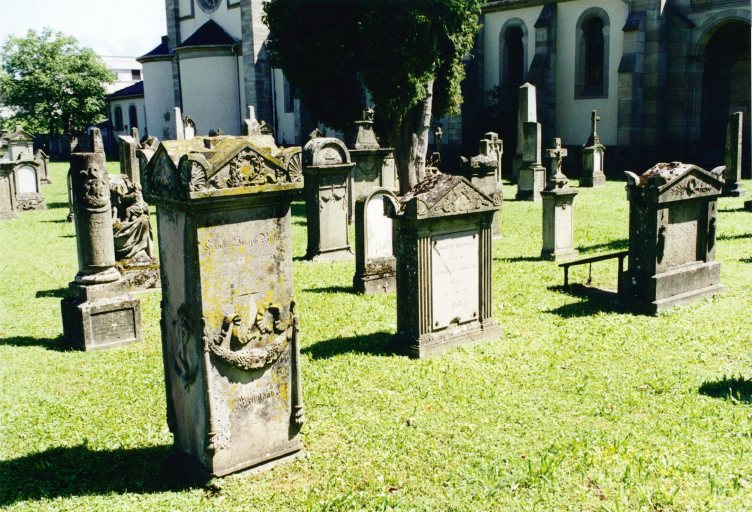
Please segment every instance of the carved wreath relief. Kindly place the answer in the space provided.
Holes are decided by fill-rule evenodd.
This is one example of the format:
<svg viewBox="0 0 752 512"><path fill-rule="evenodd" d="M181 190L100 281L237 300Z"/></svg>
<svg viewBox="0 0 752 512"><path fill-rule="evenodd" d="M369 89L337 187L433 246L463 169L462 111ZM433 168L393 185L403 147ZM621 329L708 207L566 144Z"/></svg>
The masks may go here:
<svg viewBox="0 0 752 512"><path fill-rule="evenodd" d="M90 167L85 170L81 171L84 181L82 189L83 191L83 203L86 208L92 210L100 209L108 204L110 195L108 183L102 175L102 171L94 167Z"/></svg>

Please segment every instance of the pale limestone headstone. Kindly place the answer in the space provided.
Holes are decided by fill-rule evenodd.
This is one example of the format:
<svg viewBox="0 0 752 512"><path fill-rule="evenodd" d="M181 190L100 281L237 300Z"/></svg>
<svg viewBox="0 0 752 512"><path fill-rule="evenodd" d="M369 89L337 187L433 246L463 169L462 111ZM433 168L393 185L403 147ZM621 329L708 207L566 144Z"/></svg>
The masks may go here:
<svg viewBox="0 0 752 512"><path fill-rule="evenodd" d="M303 153L303 170L305 190L308 244L305 258L309 260L322 261L353 258L353 254L349 245L348 222L348 177L354 166L346 147L339 139L328 137L314 137L305 145Z"/></svg>
<svg viewBox="0 0 752 512"><path fill-rule="evenodd" d="M641 176L628 172L627 197L630 203L628 270L620 276L619 291L623 298L651 312L656 312L678 305L692 303L701 298L721 292L724 288L720 281L720 263L715 260L717 224L717 200L723 187L722 168L711 173L689 163L673 162L657 164Z"/></svg>
<svg viewBox="0 0 752 512"><path fill-rule="evenodd" d="M606 180L604 172L604 167L605 147L601 144L597 131L597 123L600 119L595 109L591 114L591 133L582 150L582 172L580 178L580 187L599 187L604 185Z"/></svg>
<svg viewBox="0 0 752 512"><path fill-rule="evenodd" d="M516 196L517 200L541 201L540 192L545 188L546 174L545 169L542 164L541 146L542 130L540 123L534 122L525 122L522 127L522 151L520 156L522 163L522 167L519 172L518 184Z"/></svg>
<svg viewBox="0 0 752 512"><path fill-rule="evenodd" d="M115 267L115 259L108 173L97 153L74 153L70 155L71 166L69 172L75 210L75 222L79 269L74 281L70 283L67 295L61 302L64 336L67 341L77 348L88 351L114 347L142 340L140 302L126 292L126 284L121 275Z"/></svg>
<svg viewBox="0 0 752 512"><path fill-rule="evenodd" d="M185 140L185 127L183 123L183 116L180 107L174 107L172 113L173 131L175 135L175 140Z"/></svg>
<svg viewBox="0 0 752 512"><path fill-rule="evenodd" d="M40 163L32 159L33 157L27 158L25 157L19 160L4 163L0 165L10 167L12 176L15 183L16 199L16 207L20 210L40 210L46 208L45 200L44 196L41 192L41 179L39 171Z"/></svg>
<svg viewBox="0 0 752 512"><path fill-rule="evenodd" d="M357 292L369 294L373 293L390 292L396 290L396 261L393 250L393 244L392 219L385 214L385 201L396 204L397 199L394 193L390 190L382 188L377 188L366 194L361 195L356 202L355 211L356 267L353 283L353 287Z"/></svg>
<svg viewBox="0 0 752 512"><path fill-rule="evenodd" d="M724 184L722 194L723 197L738 197L743 196L745 192L741 183L742 157L743 112L736 112L730 115L727 125L727 130L725 146L725 159Z"/></svg>
<svg viewBox="0 0 752 512"><path fill-rule="evenodd" d="M299 147L259 146L253 136L197 137L192 140L162 141L142 177L145 199L157 207L162 295L162 346L165 368L168 425L174 436L175 465L206 478L254 468L266 468L301 452L300 428L304 420L300 366L299 335L293 278L290 205L302 187Z"/></svg>
<svg viewBox="0 0 752 512"><path fill-rule="evenodd" d="M553 148L547 150L547 155L550 163L549 168L549 177L546 188L541 194L543 201L542 232L543 236L542 258L557 261L575 258L579 252L574 248L573 231L573 200L578 193L568 185L568 180L562 171L562 160L567 154L567 150L561 147L561 142L560 138L554 138L552 142Z"/></svg>
<svg viewBox="0 0 752 512"><path fill-rule="evenodd" d="M493 318L491 285L492 281L491 229L493 214L497 208L497 204L464 178L439 173L428 177L409 192L401 197L396 205L387 204L387 213L394 221L393 239L397 261L397 332L394 343L412 357L424 357L442 352L452 346L501 338L501 328Z"/></svg>
<svg viewBox="0 0 752 512"><path fill-rule="evenodd" d="M520 171L525 167L523 156L524 134L523 132L525 123L537 123L536 87L529 83L524 83L518 90L517 132L517 141L514 160L513 158L513 179L519 178Z"/></svg>

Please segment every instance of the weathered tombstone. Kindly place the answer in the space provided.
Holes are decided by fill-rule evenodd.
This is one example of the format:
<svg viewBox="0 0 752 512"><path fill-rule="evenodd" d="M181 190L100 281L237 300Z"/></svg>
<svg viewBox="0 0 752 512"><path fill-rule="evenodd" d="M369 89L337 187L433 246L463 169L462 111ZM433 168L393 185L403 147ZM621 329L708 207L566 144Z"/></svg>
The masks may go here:
<svg viewBox="0 0 752 512"><path fill-rule="evenodd" d="M130 136L118 136L119 148L119 154L120 170L121 174L125 175L134 183L139 183L139 164L137 159L136 152L139 148L139 136L137 128L132 128Z"/></svg>
<svg viewBox="0 0 752 512"><path fill-rule="evenodd" d="M535 86L529 83L524 83L518 90L517 132L517 139L515 152L515 156L513 160L513 179L518 179L521 171L525 166L523 157L525 136L523 131L525 123L537 123L536 89Z"/></svg>
<svg viewBox="0 0 752 512"><path fill-rule="evenodd" d="M722 194L723 197L739 197L744 195L744 190L741 183L742 157L743 112L736 112L730 115L727 125L727 130L725 146L725 160L724 183Z"/></svg>
<svg viewBox="0 0 752 512"><path fill-rule="evenodd" d="M492 218L497 206L495 202L462 177L436 174L425 179L409 192L400 198L396 205L386 204L387 213L394 221L393 237L397 262L397 325L396 344L412 357L424 357L441 352L455 345L498 339L501 335L501 328L492 317L492 277L491 232Z"/></svg>
<svg viewBox="0 0 752 512"><path fill-rule="evenodd" d="M542 232L543 236L542 258L557 261L575 258L578 254L573 243L573 200L578 193L568 185L568 180L562 171L562 160L567 154L567 150L561 147L561 138L554 138L552 142L553 148L546 151L550 162L549 177L546 188L541 194L543 201Z"/></svg>
<svg viewBox="0 0 752 512"><path fill-rule="evenodd" d="M33 136L28 133L18 125L13 133L8 134L6 139L7 151L4 159L8 161L25 160L30 160L34 158L33 145Z"/></svg>
<svg viewBox="0 0 752 512"><path fill-rule="evenodd" d="M357 200L355 208L356 266L353 282L353 287L357 292L369 294L384 292L393 292L396 288L396 260L394 256L392 240L393 233L392 224L392 219L385 214L385 201L389 202L394 206L397 200L396 196L391 190L384 188L377 188L366 194L361 195Z"/></svg>
<svg viewBox="0 0 752 512"><path fill-rule="evenodd" d="M676 305L691 303L702 297L720 293L724 288L720 281L720 263L715 261L715 243L717 227L717 199L723 187L721 175L708 172L694 165L674 162L657 164L640 177L628 171L627 195L630 205L628 270L623 273L620 280L620 294L626 299L654 313Z"/></svg>
<svg viewBox="0 0 752 512"><path fill-rule="evenodd" d="M174 107L173 109L172 116L173 130L175 134L175 140L185 140L185 126L183 120L183 115L179 107Z"/></svg>
<svg viewBox="0 0 752 512"><path fill-rule="evenodd" d="M303 185L299 164L300 148L266 148L257 145L252 137L198 137L192 140L162 141L142 178L146 200L157 206L162 295L162 342L165 371L168 425L174 436L176 464L184 471L204 477L219 476L251 468L264 468L298 453L302 449L299 433L303 420L298 332L293 283L290 202Z"/></svg>
<svg viewBox="0 0 752 512"><path fill-rule="evenodd" d="M305 189L308 244L305 258L309 260L324 261L351 258L353 254L349 245L347 184L348 176L354 166L343 142L335 138L315 136L305 145L303 153L303 170ZM319 135L316 129L313 135Z"/></svg>
<svg viewBox="0 0 752 512"><path fill-rule="evenodd" d="M138 163L138 173L139 181L134 181L134 183L141 183L141 178L147 167L149 162L158 148L159 144L159 139L153 136L146 136L140 143L135 153Z"/></svg>
<svg viewBox="0 0 752 512"><path fill-rule="evenodd" d="M521 157L522 163L522 167L519 172L518 185L516 196L517 200L541 201L541 195L540 194L545 187L546 183L546 171L542 164L542 158L541 149L542 145L541 138L542 129L540 123L534 122L524 122L522 129L522 152Z"/></svg>
<svg viewBox="0 0 752 512"><path fill-rule="evenodd" d="M194 121L188 116L184 115L183 121L184 131L184 136L185 140L191 140L197 136L198 132L197 127Z"/></svg>
<svg viewBox="0 0 752 512"><path fill-rule="evenodd" d="M140 302L126 292L125 282L115 267L115 258L112 228L108 174L99 155L92 153L73 153L70 171L75 209L75 222L79 269L74 281L69 284L68 296L61 301L64 338L77 348L88 351L123 345L142 340Z"/></svg>
<svg viewBox="0 0 752 512"><path fill-rule="evenodd" d="M100 129L96 128L91 128L88 134L80 139L76 138L72 139L70 153L93 153L99 165L106 170L106 155L104 151L104 145ZM69 208L69 213L66 220L73 223L75 216L75 206L74 201L72 177L71 178L72 167L68 170L67 179Z"/></svg>
<svg viewBox="0 0 752 512"><path fill-rule="evenodd" d="M52 182L49 176L49 157L43 150L39 149L34 154L34 159L39 165L40 176L40 180L42 184L51 184Z"/></svg>
<svg viewBox="0 0 752 512"><path fill-rule="evenodd" d="M41 179L39 169L40 163L30 158L23 158L23 159L5 163L1 165L13 167L11 172L15 179L16 197L16 205L19 210L39 210L46 208L44 195L41 192Z"/></svg>
<svg viewBox="0 0 752 512"><path fill-rule="evenodd" d="M351 160L355 164L348 178L348 217L350 221L353 217L356 198L376 188L384 188L394 191L399 189L393 152L393 148L381 148L373 131L374 113L370 108L363 112L363 119L355 122L358 129L356 140L354 145L355 149L349 150Z"/></svg>
<svg viewBox="0 0 752 512"><path fill-rule="evenodd" d="M13 173L13 166L0 161L0 219L10 219L17 218L17 213L15 181Z"/></svg>
<svg viewBox="0 0 752 512"><path fill-rule="evenodd" d="M153 239L148 204L143 200L140 184L132 182L128 175L110 176L110 197L112 209L113 225L113 235L115 250L116 266L126 281L129 290L153 289L160 287L159 274L159 266L153 252Z"/></svg>
<svg viewBox="0 0 752 512"><path fill-rule="evenodd" d="M242 135L248 135L258 133L260 127L258 122L255 116L255 110L253 106L249 104L248 109L248 118L244 119L242 125Z"/></svg>
<svg viewBox="0 0 752 512"><path fill-rule="evenodd" d="M591 114L591 133L582 150L582 172L580 178L580 187L600 187L605 184L606 178L604 172L604 165L605 147L601 144L597 131L597 123L600 119L595 109Z"/></svg>
<svg viewBox="0 0 752 512"><path fill-rule="evenodd" d="M461 157L462 167L462 173L469 181L501 207L503 200L503 192L499 170L503 145L497 134L489 131L479 143L479 154L470 158ZM494 214L492 232L495 238L500 236L499 211Z"/></svg>

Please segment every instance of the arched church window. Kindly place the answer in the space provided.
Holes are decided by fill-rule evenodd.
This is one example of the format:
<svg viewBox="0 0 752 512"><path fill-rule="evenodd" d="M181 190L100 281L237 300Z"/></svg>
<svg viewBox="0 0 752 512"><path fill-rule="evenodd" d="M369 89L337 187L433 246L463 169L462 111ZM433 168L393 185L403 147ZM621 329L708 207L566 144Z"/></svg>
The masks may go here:
<svg viewBox="0 0 752 512"><path fill-rule="evenodd" d="M135 105L130 105L128 110L129 124L131 128L138 128L137 111Z"/></svg>
<svg viewBox="0 0 752 512"><path fill-rule="evenodd" d="M526 75L526 62L527 30L523 21L517 18L515 18L506 22L502 28L500 34L500 50L499 85L503 88L516 89L524 83Z"/></svg>
<svg viewBox="0 0 752 512"><path fill-rule="evenodd" d="M592 98L604 98L608 96L608 58L609 36L609 19L607 13L599 8L592 8L586 10L580 17L577 23L577 42L575 64L576 68L575 97Z"/></svg>
<svg viewBox="0 0 752 512"><path fill-rule="evenodd" d="M113 115L114 119L113 123L115 131L123 131L123 114L121 106L115 106Z"/></svg>

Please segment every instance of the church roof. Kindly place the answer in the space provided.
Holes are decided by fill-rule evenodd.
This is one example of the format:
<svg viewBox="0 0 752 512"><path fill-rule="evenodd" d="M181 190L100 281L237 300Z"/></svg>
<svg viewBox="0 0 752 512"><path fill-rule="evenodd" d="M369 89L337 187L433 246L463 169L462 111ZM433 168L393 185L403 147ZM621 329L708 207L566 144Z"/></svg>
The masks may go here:
<svg viewBox="0 0 752 512"><path fill-rule="evenodd" d="M235 45L241 43L228 33L218 24L214 21L210 19L200 27L189 37L177 47L182 48L196 46L220 46Z"/></svg>
<svg viewBox="0 0 752 512"><path fill-rule="evenodd" d="M116 98L138 96L144 96L144 89L143 80L136 83L119 90L107 95L107 98L116 99Z"/></svg>
<svg viewBox="0 0 752 512"><path fill-rule="evenodd" d="M160 44L147 53L138 58L137 60L152 57L168 56L172 54L169 49L169 42L167 36L162 36Z"/></svg>

